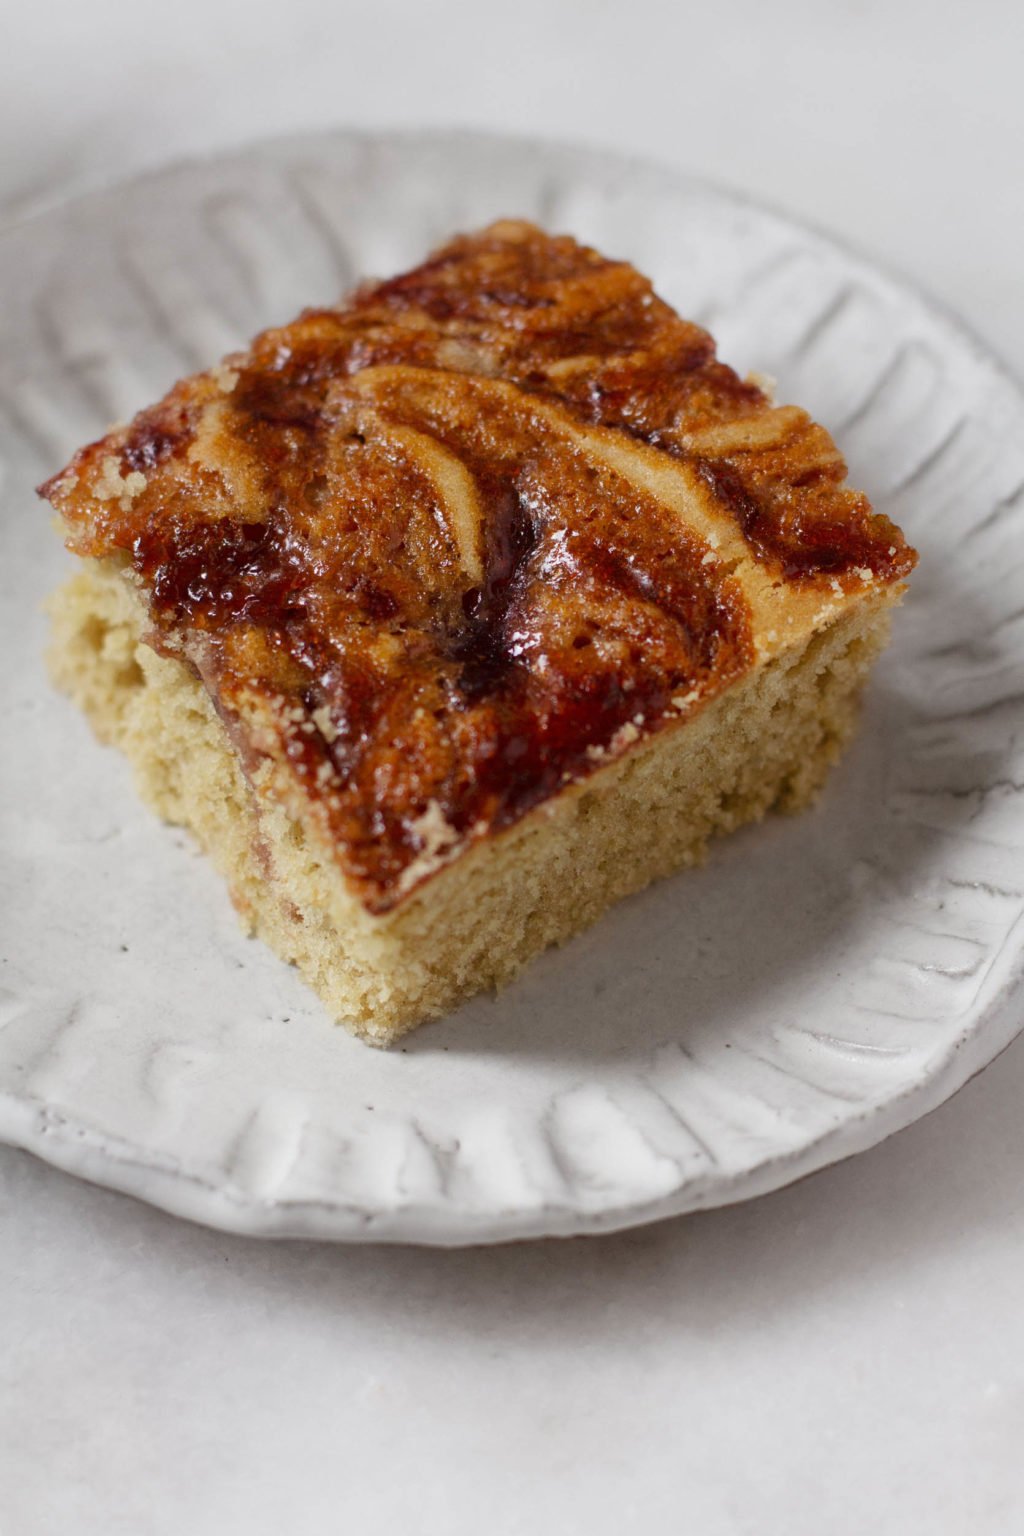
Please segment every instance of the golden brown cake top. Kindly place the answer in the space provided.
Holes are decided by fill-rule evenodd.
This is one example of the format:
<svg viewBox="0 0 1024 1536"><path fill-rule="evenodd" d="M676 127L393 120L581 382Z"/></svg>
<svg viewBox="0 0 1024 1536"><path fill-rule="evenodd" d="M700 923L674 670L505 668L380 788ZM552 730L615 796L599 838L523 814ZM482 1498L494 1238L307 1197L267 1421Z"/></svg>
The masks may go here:
<svg viewBox="0 0 1024 1536"><path fill-rule="evenodd" d="M654 730L686 717L749 669L765 645L768 618L803 621L907 574L915 558L897 529L844 484L845 466L827 433L795 407L777 407L717 359L709 335L676 316L632 267L525 224L507 222L453 241L418 268L258 337L249 351L174 387L162 401L82 451L42 489L65 519L78 554L121 558L136 575L148 599L156 645L185 657L202 675L251 773L264 757L286 766L322 818L352 885L370 911L385 911L467 843L503 827Z"/></svg>

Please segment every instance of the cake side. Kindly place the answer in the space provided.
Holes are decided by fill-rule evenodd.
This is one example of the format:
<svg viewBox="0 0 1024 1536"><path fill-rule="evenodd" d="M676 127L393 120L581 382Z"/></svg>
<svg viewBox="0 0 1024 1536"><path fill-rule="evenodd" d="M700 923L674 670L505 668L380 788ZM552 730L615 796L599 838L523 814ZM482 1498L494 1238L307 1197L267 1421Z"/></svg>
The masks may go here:
<svg viewBox="0 0 1024 1536"><path fill-rule="evenodd" d="M709 839L775 809L798 810L812 799L854 728L863 682L886 638L895 589L880 587L828 623L764 660L695 717L644 741L626 742L620 755L450 862L443 821L425 829L419 857L434 868L396 909L370 914L347 883L321 822L279 767L264 760L250 778L200 679L180 658L158 654L143 640L151 621L134 579L114 562L86 561L54 598L51 667L56 681L84 709L99 737L118 746L132 762L142 797L165 819L189 827L222 873L245 924L298 969L332 1014L373 1044L387 1045L425 1018L439 1015L476 991L506 983L535 954L587 927L620 898L704 856Z"/></svg>

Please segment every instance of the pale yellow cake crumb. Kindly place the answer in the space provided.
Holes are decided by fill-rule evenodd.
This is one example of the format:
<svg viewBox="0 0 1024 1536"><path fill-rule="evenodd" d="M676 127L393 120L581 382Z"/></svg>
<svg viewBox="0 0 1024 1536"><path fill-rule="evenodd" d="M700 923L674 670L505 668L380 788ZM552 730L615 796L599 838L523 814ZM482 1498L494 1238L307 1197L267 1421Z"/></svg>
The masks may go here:
<svg viewBox="0 0 1024 1536"><path fill-rule="evenodd" d="M122 511L129 509L135 497L145 490L147 482L144 474L136 470L132 470L126 475L122 474L118 458L113 455L107 455L102 461L94 490L97 499L101 501L117 500Z"/></svg>

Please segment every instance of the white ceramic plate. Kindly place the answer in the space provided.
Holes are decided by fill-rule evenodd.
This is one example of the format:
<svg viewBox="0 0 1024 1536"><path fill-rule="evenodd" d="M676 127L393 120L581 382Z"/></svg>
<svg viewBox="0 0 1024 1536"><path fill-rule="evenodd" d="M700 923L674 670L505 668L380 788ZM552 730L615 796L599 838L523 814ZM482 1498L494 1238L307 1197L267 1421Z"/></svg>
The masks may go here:
<svg viewBox="0 0 1024 1536"><path fill-rule="evenodd" d="M456 1244L613 1228L760 1193L875 1142L934 1107L1005 1046L1019 1027L1024 897L1024 616L1024 400L994 362L929 303L831 241L728 192L606 154L464 134L368 135L340 132L278 143L148 177L53 212L0 238L0 436L3 548L2 994L0 998L0 1135L60 1166L209 1224L251 1233ZM238 931L223 887L183 835L158 824L136 801L124 762L95 744L82 720L45 682L40 601L67 564L30 487L78 445L267 324L337 294L359 276L397 271L449 232L502 214L529 215L633 260L684 313L706 323L738 369L762 368L836 432L856 479L907 531L923 558L870 693L863 732L814 813L748 830L718 846L710 863L627 902L586 936L541 960L500 998L482 997L389 1055L371 1051L331 1025L294 973Z"/></svg>

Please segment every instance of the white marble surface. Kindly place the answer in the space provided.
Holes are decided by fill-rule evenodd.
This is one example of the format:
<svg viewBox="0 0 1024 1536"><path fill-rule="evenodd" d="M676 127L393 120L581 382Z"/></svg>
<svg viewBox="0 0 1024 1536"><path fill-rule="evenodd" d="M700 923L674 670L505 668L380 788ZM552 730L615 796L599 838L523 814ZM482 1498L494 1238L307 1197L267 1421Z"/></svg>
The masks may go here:
<svg viewBox="0 0 1024 1536"><path fill-rule="evenodd" d="M314 1532L533 1532L858 1533L1014 1533L1024 1528L1024 1206L1024 1043L1020 1042L946 1108L874 1152L763 1201L615 1239L452 1253L262 1245L203 1232L45 1169L20 1153L0 1152L0 1529L4 1536ZM1024 371L1024 309L1019 280L1024 204L1019 158L1024 116L1018 81L1024 22L1015 3L939 9L922 3L738 3L725 7L520 1L512 8L389 0L370 8L296 0L261 17L255 4L186 0L176 6L54 3L5 16L0 78L0 208L9 219L64 193L176 155L323 122L462 122L617 142L753 189L874 249L956 307L1019 371Z"/></svg>

